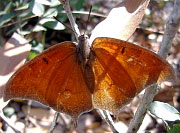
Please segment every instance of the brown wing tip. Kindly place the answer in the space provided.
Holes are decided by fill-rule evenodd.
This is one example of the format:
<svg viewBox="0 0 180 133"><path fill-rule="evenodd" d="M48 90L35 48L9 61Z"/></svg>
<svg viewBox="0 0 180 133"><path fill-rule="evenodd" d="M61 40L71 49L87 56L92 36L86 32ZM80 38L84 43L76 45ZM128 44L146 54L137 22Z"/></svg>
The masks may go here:
<svg viewBox="0 0 180 133"><path fill-rule="evenodd" d="M166 64L166 66L162 71L158 80L158 84L159 83L166 81L172 82L173 84L177 83L177 75L175 71L172 67L172 66L168 64L167 66Z"/></svg>
<svg viewBox="0 0 180 133"><path fill-rule="evenodd" d="M11 99L12 98L12 94L11 96L7 91L7 88L5 88L3 92L3 98L4 102L5 102Z"/></svg>

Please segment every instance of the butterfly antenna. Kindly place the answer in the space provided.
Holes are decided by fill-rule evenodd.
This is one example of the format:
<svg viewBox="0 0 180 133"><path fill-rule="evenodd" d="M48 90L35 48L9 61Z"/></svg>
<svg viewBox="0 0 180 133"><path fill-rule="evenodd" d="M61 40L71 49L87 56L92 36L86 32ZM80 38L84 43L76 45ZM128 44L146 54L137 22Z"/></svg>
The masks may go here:
<svg viewBox="0 0 180 133"><path fill-rule="evenodd" d="M88 17L85 28L86 29L84 33L85 34L86 33L88 24L89 24L90 16L92 10L92 6L91 4L89 12Z"/></svg>
<svg viewBox="0 0 180 133"><path fill-rule="evenodd" d="M65 27L69 29L75 34L77 34L70 26L60 21L57 17L53 16L53 18L57 20L58 22L62 23Z"/></svg>

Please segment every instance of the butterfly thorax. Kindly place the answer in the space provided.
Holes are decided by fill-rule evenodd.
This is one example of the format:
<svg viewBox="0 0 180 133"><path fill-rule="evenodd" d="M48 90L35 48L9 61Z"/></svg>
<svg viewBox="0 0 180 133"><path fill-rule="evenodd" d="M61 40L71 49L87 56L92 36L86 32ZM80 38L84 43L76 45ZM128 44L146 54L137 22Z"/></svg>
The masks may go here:
<svg viewBox="0 0 180 133"><path fill-rule="evenodd" d="M86 35L82 35L78 37L79 42L78 43L77 50L79 57L79 61L83 64L85 65L85 63L86 65L90 57L90 48L88 40L88 36Z"/></svg>

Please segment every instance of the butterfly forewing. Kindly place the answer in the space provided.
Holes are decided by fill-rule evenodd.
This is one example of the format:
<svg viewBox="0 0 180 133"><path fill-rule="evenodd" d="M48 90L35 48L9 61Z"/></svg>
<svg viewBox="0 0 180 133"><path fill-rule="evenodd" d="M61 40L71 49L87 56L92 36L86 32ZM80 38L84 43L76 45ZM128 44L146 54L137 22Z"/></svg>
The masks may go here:
<svg viewBox="0 0 180 133"><path fill-rule="evenodd" d="M8 82L6 87L4 99L7 100L13 98L17 98L32 99L40 102L51 107L56 110L60 112L64 112L70 115L76 119L80 113L90 110L92 108L91 95L86 85L81 68L77 60L76 46L71 42L64 42L53 47L49 49L42 54L36 57L30 61L17 71ZM86 99L83 98L86 97Z"/></svg>
<svg viewBox="0 0 180 133"><path fill-rule="evenodd" d="M142 90L146 87L157 82L161 82L167 80L173 80L175 76L173 70L169 64L154 53L146 49L130 43L123 41L115 39L109 38L97 38L93 43L92 48L94 55L93 67L95 78L96 84L94 92L94 98L96 103L103 102L96 96L103 95L105 100L107 97L114 100L115 97L122 97L122 99L119 98L119 103L122 103L124 97L131 99L133 97ZM106 82L107 84L107 80L109 83L105 87L99 84ZM101 67L102 72L99 71ZM115 87L116 89L111 90ZM107 88L112 88L108 90ZM118 101L116 105L118 106ZM99 69L98 66L101 66ZM107 91L104 91L105 88ZM108 80L106 79L108 76Z"/></svg>

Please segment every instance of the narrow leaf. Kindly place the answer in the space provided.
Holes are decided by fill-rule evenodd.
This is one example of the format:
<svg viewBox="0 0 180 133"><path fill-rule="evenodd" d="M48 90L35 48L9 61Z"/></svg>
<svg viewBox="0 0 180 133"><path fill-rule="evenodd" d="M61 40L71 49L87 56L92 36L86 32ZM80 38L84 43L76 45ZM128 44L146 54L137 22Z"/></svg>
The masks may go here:
<svg viewBox="0 0 180 133"><path fill-rule="evenodd" d="M65 29L64 25L59 22L58 22L53 18L46 18L42 19L39 23L42 25L51 29L57 30L61 30Z"/></svg>
<svg viewBox="0 0 180 133"><path fill-rule="evenodd" d="M148 110L149 110L151 114L155 115L157 117L162 119L166 121L173 121L180 120L180 115L178 115L179 112L172 106L166 103L161 102L157 101L155 101L152 103L151 104Z"/></svg>
<svg viewBox="0 0 180 133"><path fill-rule="evenodd" d="M32 31L35 32L44 31L48 30L46 28L40 25L36 25L33 29Z"/></svg>

